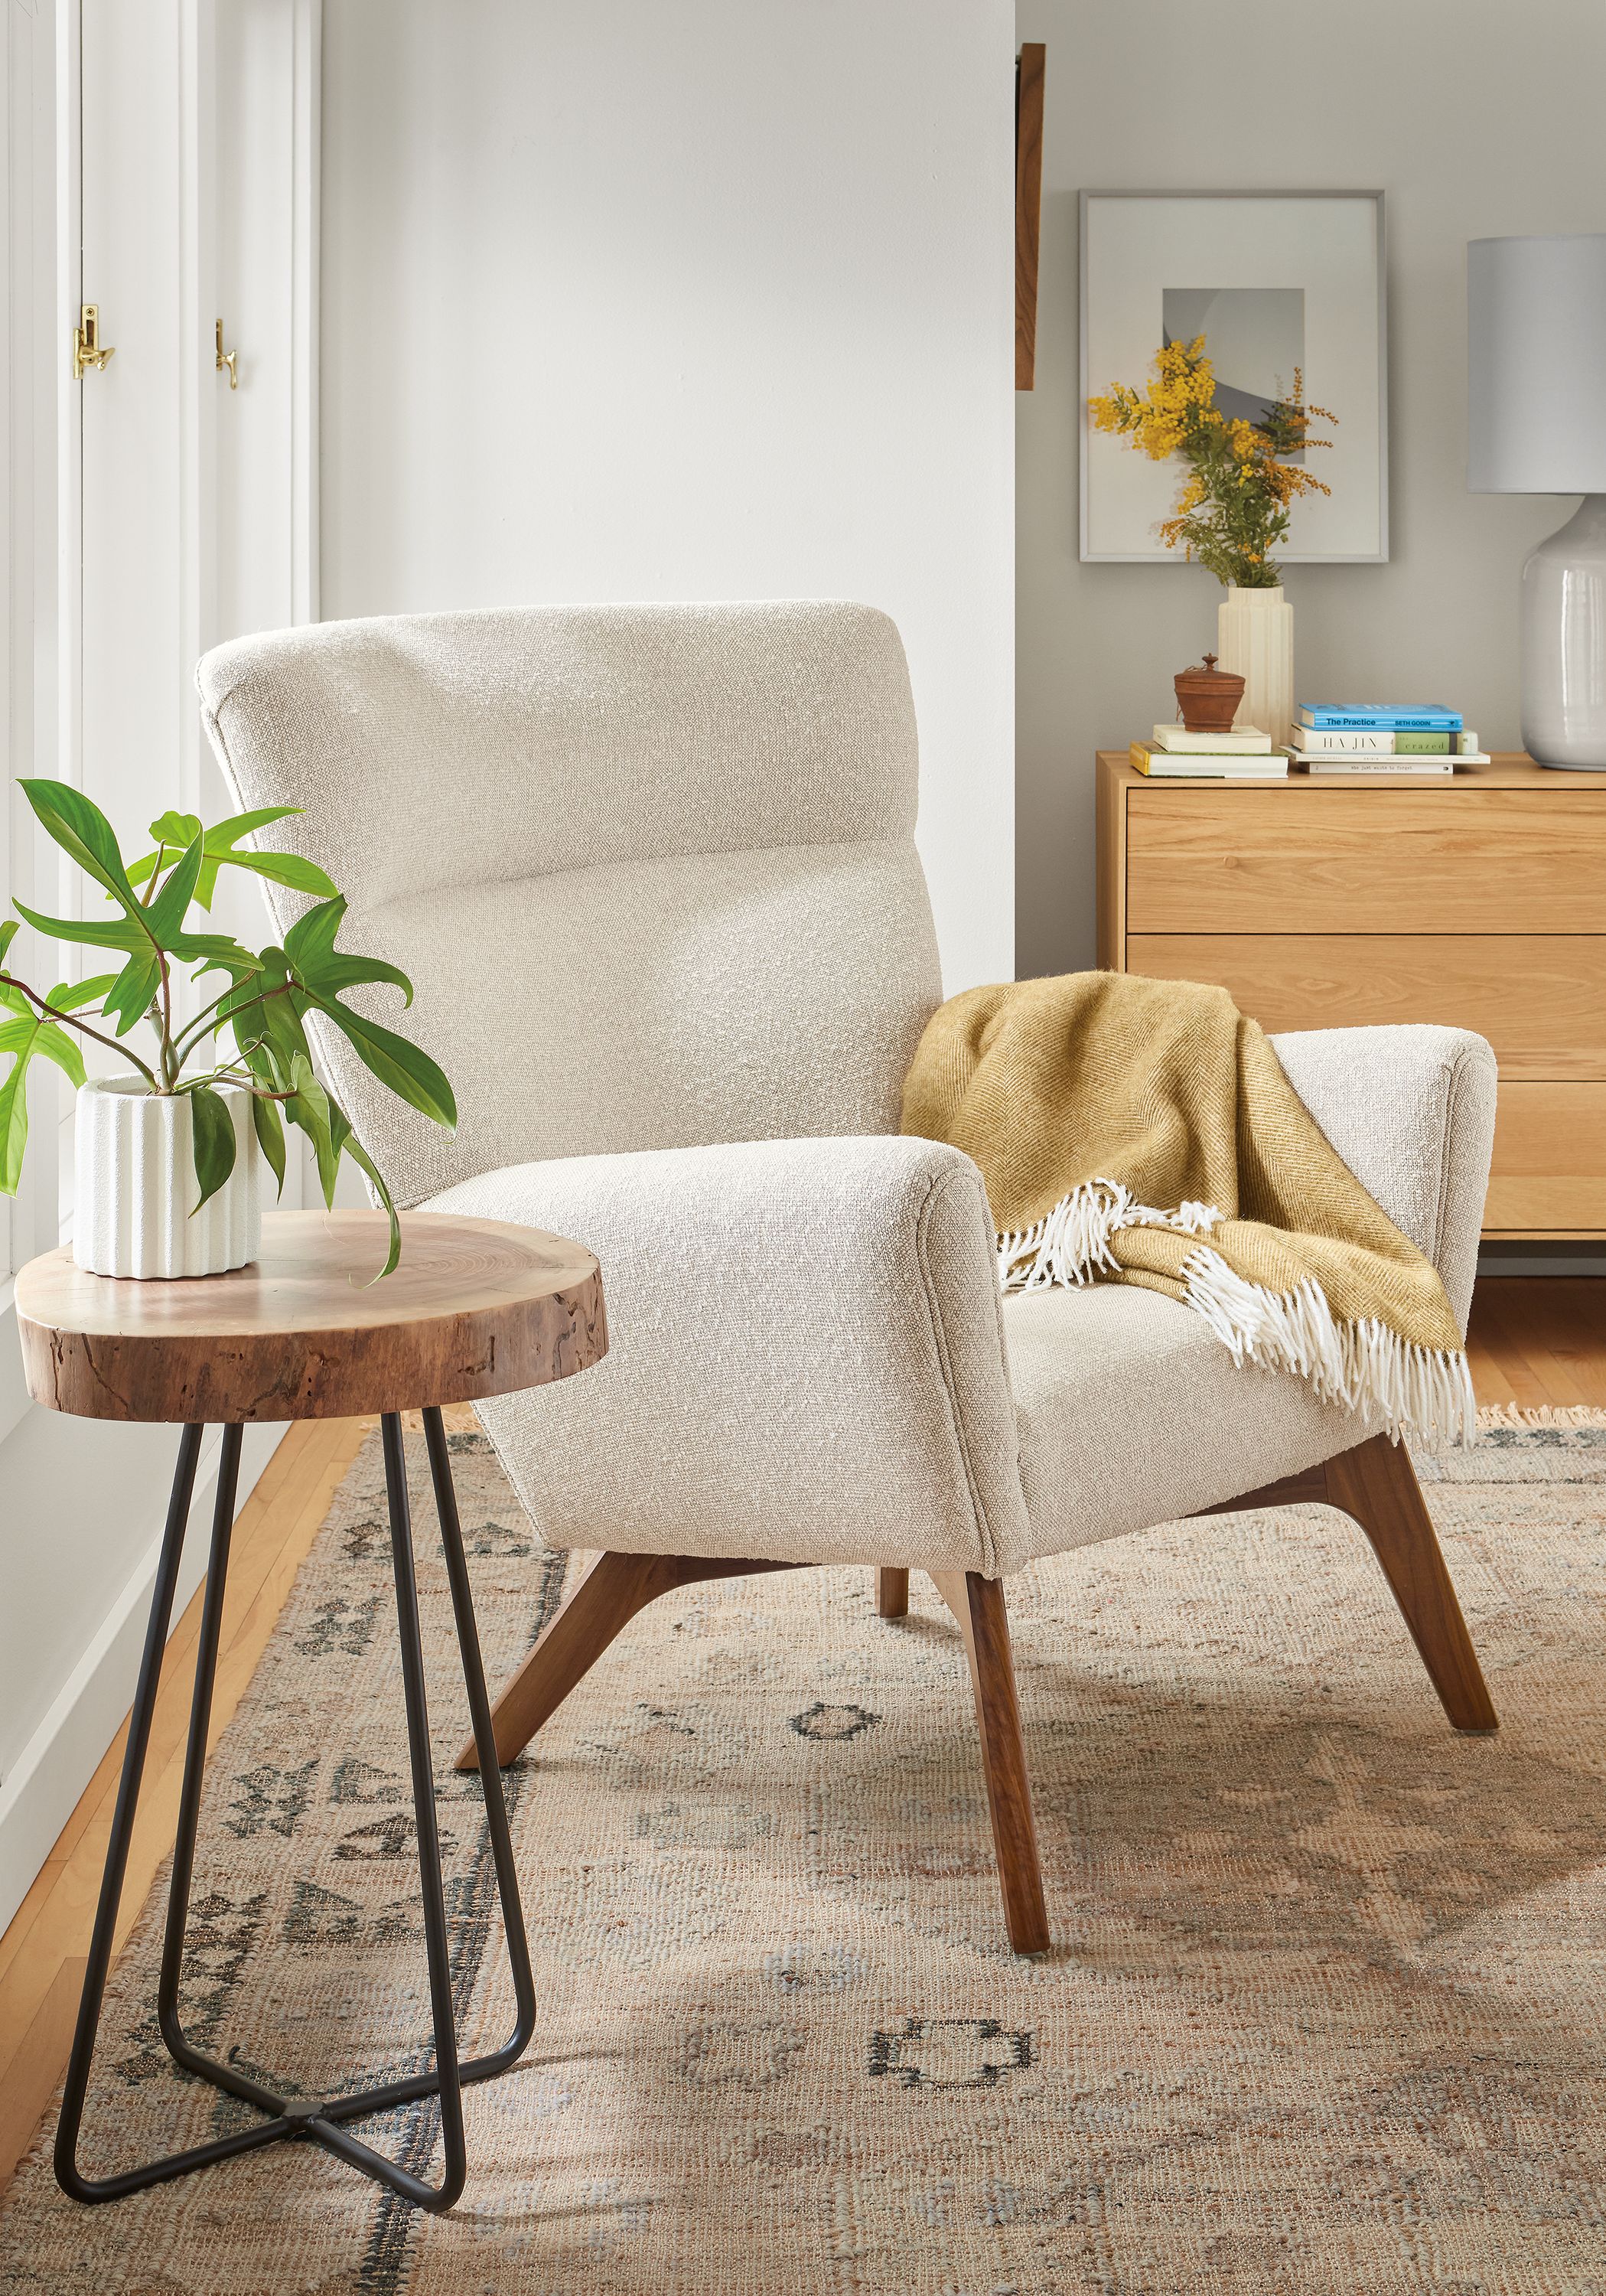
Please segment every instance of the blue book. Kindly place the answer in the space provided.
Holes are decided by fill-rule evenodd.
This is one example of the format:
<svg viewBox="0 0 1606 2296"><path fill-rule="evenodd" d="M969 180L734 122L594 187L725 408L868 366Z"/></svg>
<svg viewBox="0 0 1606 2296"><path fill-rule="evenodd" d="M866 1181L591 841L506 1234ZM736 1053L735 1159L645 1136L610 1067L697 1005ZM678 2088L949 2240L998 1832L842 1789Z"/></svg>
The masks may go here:
<svg viewBox="0 0 1606 2296"><path fill-rule="evenodd" d="M1300 704L1296 713L1299 724L1318 730L1413 730L1460 732L1463 727L1463 715L1437 705L1415 707L1381 705L1350 705Z"/></svg>

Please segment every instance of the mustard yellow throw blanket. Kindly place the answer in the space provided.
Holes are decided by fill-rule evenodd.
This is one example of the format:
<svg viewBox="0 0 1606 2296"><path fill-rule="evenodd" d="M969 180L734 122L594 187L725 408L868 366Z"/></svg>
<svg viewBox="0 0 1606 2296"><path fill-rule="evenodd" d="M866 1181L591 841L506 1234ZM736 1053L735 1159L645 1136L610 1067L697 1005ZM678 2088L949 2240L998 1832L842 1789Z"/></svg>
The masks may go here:
<svg viewBox="0 0 1606 2296"><path fill-rule="evenodd" d="M1235 1359L1304 1376L1322 1399L1348 1406L1368 1423L1438 1444L1471 1439L1475 1406L1459 1329L1436 1269L1389 1219L1338 1156L1287 1080L1265 1033L1219 988L1097 972L971 990L946 1003L928 1024L904 1087L903 1132L954 1144L979 1165L989 1196L1005 1291L1109 1280L1141 1285L1187 1304L1202 1315Z"/></svg>

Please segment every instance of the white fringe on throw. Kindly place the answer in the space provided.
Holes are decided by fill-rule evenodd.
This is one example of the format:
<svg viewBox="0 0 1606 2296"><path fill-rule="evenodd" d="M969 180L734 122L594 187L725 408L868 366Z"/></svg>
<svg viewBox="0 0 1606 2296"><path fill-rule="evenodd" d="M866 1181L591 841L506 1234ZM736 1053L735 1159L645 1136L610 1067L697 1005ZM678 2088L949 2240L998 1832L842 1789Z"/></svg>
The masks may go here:
<svg viewBox="0 0 1606 2296"><path fill-rule="evenodd" d="M1187 1303L1201 1315L1240 1366L1247 1363L1305 1377L1320 1400L1343 1406L1397 1439L1405 1434L1436 1448L1474 1441L1478 1413L1466 1357L1461 1350L1430 1349L1405 1341L1376 1317L1339 1323L1321 1287L1308 1276L1291 1292L1278 1294L1239 1276L1208 1243L1190 1254L1181 1267ZM1118 1269L1108 1244L1114 1233L1137 1225L1206 1236L1224 1216L1212 1207L1188 1201L1173 1212L1140 1205L1121 1185L1098 1179L1077 1187L1029 1229L998 1237L998 1265L1004 1291L1028 1291L1091 1282L1094 1268Z"/></svg>
<svg viewBox="0 0 1606 2296"><path fill-rule="evenodd" d="M1096 1178L1076 1188L1028 1229L998 1236L999 1276L1004 1291L1035 1291L1055 1285L1080 1285L1091 1281L1095 1267L1115 1271L1119 1266L1108 1251L1109 1238L1118 1230L1136 1226L1159 1226L1193 1234L1206 1234L1224 1217L1211 1206L1186 1201L1175 1212L1140 1204L1123 1185Z"/></svg>

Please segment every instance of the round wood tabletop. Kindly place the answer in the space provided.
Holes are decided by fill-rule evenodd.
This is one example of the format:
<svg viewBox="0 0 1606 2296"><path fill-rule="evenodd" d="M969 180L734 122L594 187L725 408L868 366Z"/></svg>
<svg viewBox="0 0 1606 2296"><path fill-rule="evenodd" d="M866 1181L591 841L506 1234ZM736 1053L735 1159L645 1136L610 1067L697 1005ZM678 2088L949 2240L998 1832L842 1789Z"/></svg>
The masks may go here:
<svg viewBox="0 0 1606 2296"><path fill-rule="evenodd" d="M230 1274L177 1280L112 1279L79 1271L66 1247L32 1260L18 1275L15 1299L29 1390L36 1402L70 1414L117 1421L209 1423L348 1416L465 1401L535 1387L586 1369L606 1353L607 1333L599 1264L584 1247L528 1226L444 1214L403 1212L401 1262L390 1277L372 1281L386 1255L387 1219L379 1211L269 1211L265 1214L258 1259Z"/></svg>

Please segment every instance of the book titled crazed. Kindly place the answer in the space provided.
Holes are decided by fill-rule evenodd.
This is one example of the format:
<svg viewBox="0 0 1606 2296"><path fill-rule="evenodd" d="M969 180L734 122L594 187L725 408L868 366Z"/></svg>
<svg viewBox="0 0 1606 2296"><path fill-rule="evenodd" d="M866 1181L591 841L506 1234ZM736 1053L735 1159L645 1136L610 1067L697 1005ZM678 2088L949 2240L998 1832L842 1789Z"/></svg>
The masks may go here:
<svg viewBox="0 0 1606 2296"><path fill-rule="evenodd" d="M1300 704L1296 713L1298 724L1318 730L1411 730L1459 732L1463 729L1463 715L1439 705L1417 706Z"/></svg>

